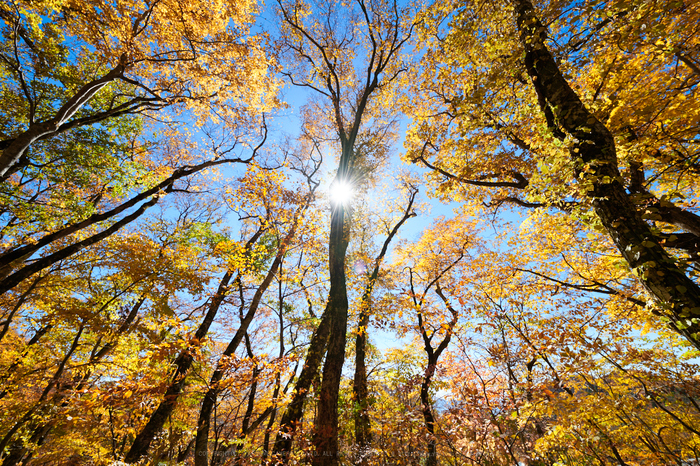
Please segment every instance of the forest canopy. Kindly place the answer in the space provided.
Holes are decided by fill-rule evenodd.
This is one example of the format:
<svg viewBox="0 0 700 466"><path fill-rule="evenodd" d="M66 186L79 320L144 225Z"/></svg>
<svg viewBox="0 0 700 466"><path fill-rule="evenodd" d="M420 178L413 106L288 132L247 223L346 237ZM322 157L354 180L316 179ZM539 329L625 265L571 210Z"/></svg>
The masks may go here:
<svg viewBox="0 0 700 466"><path fill-rule="evenodd" d="M696 191L700 176L700 3L680 0L428 0L421 2L389 0L8 0L0 5L0 465L343 465L480 466L687 465L700 463L700 200Z"/></svg>

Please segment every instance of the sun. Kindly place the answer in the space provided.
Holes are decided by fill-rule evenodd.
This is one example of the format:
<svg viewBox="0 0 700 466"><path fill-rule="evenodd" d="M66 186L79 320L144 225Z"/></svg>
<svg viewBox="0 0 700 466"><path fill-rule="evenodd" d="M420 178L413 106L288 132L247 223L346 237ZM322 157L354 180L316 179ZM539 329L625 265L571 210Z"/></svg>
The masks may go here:
<svg viewBox="0 0 700 466"><path fill-rule="evenodd" d="M352 184L346 181L342 180L335 180L330 187L330 196L331 202L335 205L347 205L351 202L354 195L354 190Z"/></svg>

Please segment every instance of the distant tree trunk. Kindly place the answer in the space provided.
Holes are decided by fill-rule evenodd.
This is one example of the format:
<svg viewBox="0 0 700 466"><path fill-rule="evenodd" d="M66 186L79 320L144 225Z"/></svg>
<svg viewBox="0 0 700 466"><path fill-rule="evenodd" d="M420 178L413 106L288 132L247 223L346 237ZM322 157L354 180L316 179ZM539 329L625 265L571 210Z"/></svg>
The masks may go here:
<svg viewBox="0 0 700 466"><path fill-rule="evenodd" d="M241 426L241 432L238 437L239 443L236 448L236 458L234 464L238 466L243 464L241 453L244 447L243 441L247 436L255 405L255 398L257 393L258 377L260 370L256 363L252 373L252 381L248 397L248 402L246 407L246 411L243 418ZM250 359L254 358L248 334L245 335L245 343L247 354ZM220 464L224 461L226 451L222 451L223 454L216 456L212 459L212 466L216 466Z"/></svg>
<svg viewBox="0 0 700 466"><path fill-rule="evenodd" d="M265 430L262 447L262 460L264 464L272 452L269 451L273 425L274 425L278 409L279 397L281 389L281 373L279 370L275 377L275 383L272 398L272 411ZM283 284L281 277L278 283L278 303L279 335L279 350L278 357L281 361L285 354L285 344L284 335L285 331L284 318L284 297L282 284ZM290 378L284 389L285 394L294 379L299 364L297 360ZM304 288L303 281L300 280L300 286ZM312 308L309 300L310 312L312 314Z"/></svg>
<svg viewBox="0 0 700 466"><path fill-rule="evenodd" d="M220 282L217 292L212 298L208 311L192 339L190 347L182 351L175 360L174 364L176 368L175 373L170 384L166 390L163 400L158 407L152 414L147 423L136 437L129 451L123 460L128 463L135 463L146 454L154 437L163 427L175 408L179 397L184 386L186 377L194 360L193 353L194 347L199 346L206 335L227 293L230 281L233 276L233 270L228 270ZM250 249L264 231L261 227L246 244L246 249Z"/></svg>
<svg viewBox="0 0 700 466"><path fill-rule="evenodd" d="M367 454L372 442L371 425L368 410L369 406L367 373L366 366L366 350L369 324L372 311L371 298L374 286L379 275L379 270L391 242L402 225L410 218L416 215L412 209L418 190L412 187L409 196L408 203L403 216L392 229L385 240L382 248L374 263L374 267L368 278L360 303L360 316L356 333L355 370L353 381L353 398L356 404L354 411L355 435L355 443L359 454L354 463L362 465L367 464Z"/></svg>
<svg viewBox="0 0 700 466"><path fill-rule="evenodd" d="M241 425L241 430L238 436L238 442L233 444L228 448L221 448L221 444L216 444L212 457L211 466L217 466L223 464L227 460L234 457L234 465L241 465L245 464L242 454L244 447L243 440L263 423L265 419L273 413L274 409L272 406L268 407L253 421L253 414L255 406L255 400L257 392L258 380L260 369L256 363L252 373L252 381L248 396L248 400L245 413ZM245 339L245 345L248 358L253 359L254 357L248 334L246 332ZM245 317L241 316L242 320Z"/></svg>
<svg viewBox="0 0 700 466"><path fill-rule="evenodd" d="M276 404L278 403L279 395L281 387L281 380L280 375L278 372L275 379L275 385L273 391L272 399L273 405L273 409L270 415L266 428L264 435L262 447L262 456L263 462L269 457L270 453L269 449L270 447L271 434L271 430L274 424L276 418L277 410Z"/></svg>
<svg viewBox="0 0 700 466"><path fill-rule="evenodd" d="M459 258L453 263L428 285L419 300L413 286L412 270L411 272L411 288L414 304L418 310L418 323L428 361L421 385L420 397L421 401L421 408L428 436L425 466L438 466L435 432L435 420L432 410L429 391L436 368L439 357L449 344L458 318L458 313L449 303L438 282L441 276L462 258L462 253ZM429 334L424 321L421 308L428 292L434 283L436 292L452 315L451 321L447 324L443 340L434 349L431 342L437 331Z"/></svg>
<svg viewBox="0 0 700 466"><path fill-rule="evenodd" d="M368 304L367 307L364 306L360 317L356 339L355 370L353 381L353 397L355 402L354 411L355 435L355 441L357 449L357 456L355 463L361 465L367 464L367 460L366 456L372 440L371 425L368 410L369 406L368 397L368 386L366 364L367 329L370 319L370 309Z"/></svg>
<svg viewBox="0 0 700 466"><path fill-rule="evenodd" d="M195 444L195 466L208 466L208 441L211 417L220 389L219 385L226 371L226 360L235 353L246 333L256 313L264 294L272 282L293 239L295 238L300 219L311 201L311 196L297 212L290 230L282 240L277 253L265 277L253 296L247 312L243 318L236 333L224 351L211 377L208 389L202 401L198 423Z"/></svg>
<svg viewBox="0 0 700 466"><path fill-rule="evenodd" d="M435 371L437 361L437 357L434 356L429 358L428 365L425 372L421 387L420 395L422 412L428 435L426 466L437 466L437 461L436 444L434 427L435 423L434 416L432 412L431 403L429 395L429 390Z"/></svg>

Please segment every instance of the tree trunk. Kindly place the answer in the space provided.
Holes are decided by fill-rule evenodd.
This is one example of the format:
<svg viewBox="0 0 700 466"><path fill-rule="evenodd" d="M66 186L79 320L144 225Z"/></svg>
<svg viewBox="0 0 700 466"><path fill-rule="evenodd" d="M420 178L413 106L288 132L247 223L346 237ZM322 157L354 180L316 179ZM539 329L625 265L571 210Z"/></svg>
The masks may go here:
<svg viewBox="0 0 700 466"><path fill-rule="evenodd" d="M313 440L315 450L312 462L313 466L329 466L338 464L338 397L343 364L344 364L348 314L348 305L345 270L345 259L349 238L349 221L345 223L345 208L339 205L332 210L329 246L330 288L328 302L325 313L329 314L330 326L328 349L324 366Z"/></svg>
<svg viewBox="0 0 700 466"><path fill-rule="evenodd" d="M425 374L422 382L420 395L422 412L428 433L426 466L437 466L436 442L434 434L434 428L435 420L432 411L429 396L429 390L435 370L437 361L437 357L429 358Z"/></svg>
<svg viewBox="0 0 700 466"><path fill-rule="evenodd" d="M426 466L435 466L438 464L437 460L436 441L434 429L435 421L429 397L429 391L433 376L434 376L439 358L450 342L452 334L458 318L458 313L450 304L446 297L443 293L438 281L441 274L426 288L420 301L416 300L414 292L414 302L418 308L418 322L426 353L428 358L428 362L421 386L421 390L420 395L422 412L428 434ZM436 333L429 335L423 320L421 308L426 295L433 283L435 284L436 292L452 315L452 319L447 325L445 337L434 350L431 342ZM457 262L453 262L443 273L450 269ZM413 293L413 285L411 279L411 289ZM459 258L458 261L463 257L463 253Z"/></svg>
<svg viewBox="0 0 700 466"><path fill-rule="evenodd" d="M246 411L243 418L241 428L241 432L238 438L239 443L236 448L236 458L233 465L240 466L243 464L243 457L240 455L244 447L243 441L246 437L249 429L255 405L255 399L257 391L257 379L260 371L258 366L256 365L253 369L252 375L253 379L248 397L248 402L246 407ZM226 456L226 452L224 449L218 457L216 455L212 460L212 466L217 466L222 463ZM245 340L247 353L250 359L254 358L248 335L246 334Z"/></svg>
<svg viewBox="0 0 700 466"><path fill-rule="evenodd" d="M144 427L136 437L129 451L123 460L127 463L134 463L147 453L153 439L162 428L174 410L185 383L186 376L194 360L193 353L194 346L199 346L206 335L226 294L227 287L233 274L232 271L227 271L220 283L217 293L213 298L206 315L191 341L191 346L179 354L174 363L176 367L175 374L165 393L163 401L153 413Z"/></svg>
<svg viewBox="0 0 700 466"><path fill-rule="evenodd" d="M353 397L355 402L354 411L355 435L355 440L357 451L357 457L354 464L362 465L366 465L368 461L366 457L372 441L371 426L368 411L368 390L366 361L367 328L370 320L369 303L364 304L358 325L356 340L355 365L355 372L353 382Z"/></svg>
<svg viewBox="0 0 700 466"><path fill-rule="evenodd" d="M525 64L539 99L541 109L555 135L562 140L565 132L573 137L574 143L570 150L571 157L576 168L576 175L593 186L588 194L597 215L620 252L648 292L655 298L672 327L700 350L700 287L685 275L672 258L668 255L641 216L623 186L618 164L614 139L607 127L589 112L562 75L553 57L545 45L546 29L536 16L534 8L529 0L514 0L521 43L525 50Z"/></svg>
<svg viewBox="0 0 700 466"><path fill-rule="evenodd" d="M269 448L271 436L271 430L276 418L277 410L277 405L279 397L281 386L281 382L280 373L278 372L275 380L275 384L272 397L272 402L273 404L272 411L265 430L262 447L262 455L263 463L268 457L270 453Z"/></svg>
<svg viewBox="0 0 700 466"><path fill-rule="evenodd" d="M272 405L272 410L265 430L262 447L262 463L265 463L271 452L269 452L272 429L275 422L278 409L279 397L281 389L281 371L277 371L275 378L275 383L271 401ZM281 279L278 282L278 307L279 329L279 350L278 357L281 361L285 354L284 334L285 330L284 321L284 304L283 283ZM285 387L285 393L291 384L298 368L298 361L294 367L291 377ZM300 280L300 286L304 287L302 279Z"/></svg>

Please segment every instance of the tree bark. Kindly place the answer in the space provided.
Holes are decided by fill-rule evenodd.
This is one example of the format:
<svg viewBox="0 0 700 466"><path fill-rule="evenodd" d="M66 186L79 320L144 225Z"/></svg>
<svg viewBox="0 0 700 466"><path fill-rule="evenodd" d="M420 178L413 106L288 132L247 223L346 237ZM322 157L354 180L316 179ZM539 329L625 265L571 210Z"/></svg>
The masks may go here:
<svg viewBox="0 0 700 466"><path fill-rule="evenodd" d="M344 364L348 313L348 302L346 286L345 263L346 250L349 243L349 221L345 223L345 209L341 204L333 209L331 217L331 228L329 242L329 258L330 280L329 300L325 312L330 318L330 329L327 354L324 366L313 439L315 450L312 462L313 466L338 465L338 397L343 364Z"/></svg>
<svg viewBox="0 0 700 466"><path fill-rule="evenodd" d="M517 26L520 34L520 40L525 50L525 65L538 96L541 109L556 137L563 139L567 132L574 142L569 150L576 169L576 174L591 186L588 196L597 215L620 252L646 289L655 299L673 328L687 339L695 348L700 349L700 287L683 273L673 259L668 255L641 216L624 188L619 170L614 139L608 128L591 113L587 109L562 75L553 57L545 45L546 30L537 17L533 6L529 0L514 0Z"/></svg>

